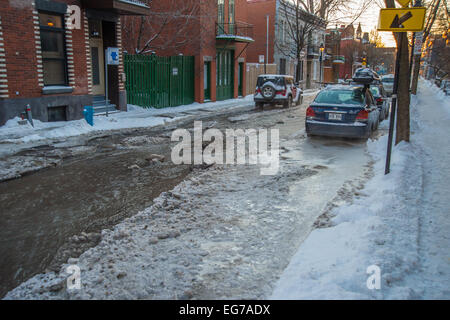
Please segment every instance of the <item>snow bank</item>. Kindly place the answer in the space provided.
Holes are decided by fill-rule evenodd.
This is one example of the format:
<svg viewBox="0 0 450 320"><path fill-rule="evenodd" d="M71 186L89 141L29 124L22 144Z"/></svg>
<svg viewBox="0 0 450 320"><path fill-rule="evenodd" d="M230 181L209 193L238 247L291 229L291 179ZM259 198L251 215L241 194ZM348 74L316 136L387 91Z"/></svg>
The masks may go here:
<svg viewBox="0 0 450 320"><path fill-rule="evenodd" d="M94 116L94 127L90 126L84 119L65 122L42 122L38 120L34 120L34 128L30 124L22 125L18 125L19 118L10 119L5 125L0 127L0 141L3 143L27 143L50 139L58 139L103 131L156 126L186 118L190 115L185 112L196 111L229 109L251 105L253 102L253 94L241 99L234 99L217 102L203 103L205 104L195 103L190 105L161 109L149 108L147 109L132 105L128 105L128 112L119 112L110 114L109 117L102 115Z"/></svg>
<svg viewBox="0 0 450 320"><path fill-rule="evenodd" d="M332 227L314 230L301 246L279 280L272 294L271 299L408 299L427 298L450 299L448 287L450 270L446 258L450 249L448 231L449 222L447 201L439 195L441 190L445 192L450 173L445 155L432 142L447 150L444 140L437 142L436 137L444 139L448 131L448 118L442 117L440 108L450 110L449 98L441 95L438 88L421 80L419 96L412 96L412 143L401 143L394 148L390 174L385 177L384 172L387 136L368 143L368 151L374 160L374 176L350 205L336 208L329 214ZM367 282L373 272L367 269L372 266L378 266L381 272L381 289L368 289ZM433 114L434 122L427 123L427 114Z"/></svg>
<svg viewBox="0 0 450 320"><path fill-rule="evenodd" d="M303 244L278 282L271 299L374 299L387 298L384 290L369 291L365 283L369 276L366 271L369 266L376 265L380 267L382 272L382 288L389 287L401 280L403 274L413 269L419 260L416 254L408 254L408 252L416 252L417 232L417 220L414 209L404 210L404 195L396 194L397 190L406 187L410 197L414 199L420 195L421 175L420 168L411 146L402 143L394 149L391 174L384 177L384 163L387 140L386 136L369 144L370 153L376 162L374 169L377 173L367 184L351 205L338 208L331 212L332 227L314 230ZM405 169L414 163L414 171L417 177L416 183L406 186L401 178ZM396 292L392 297L403 298L413 298L412 292L407 288L397 287Z"/></svg>

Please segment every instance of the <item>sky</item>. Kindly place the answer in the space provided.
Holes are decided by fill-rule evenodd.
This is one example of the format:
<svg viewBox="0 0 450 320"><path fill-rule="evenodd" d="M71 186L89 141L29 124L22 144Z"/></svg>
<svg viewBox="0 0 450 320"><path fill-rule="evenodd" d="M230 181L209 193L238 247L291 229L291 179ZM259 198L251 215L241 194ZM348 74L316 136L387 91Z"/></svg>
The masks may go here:
<svg viewBox="0 0 450 320"><path fill-rule="evenodd" d="M369 9L355 22L356 26L359 21L362 27L363 32L369 32L374 29L375 29L378 23L379 13L381 6L385 7L383 2L385 1L373 0ZM386 47L395 47L396 45L392 32L379 31L379 33Z"/></svg>
<svg viewBox="0 0 450 320"><path fill-rule="evenodd" d="M360 22L362 27L363 32L369 32L377 27L380 9L381 7L385 7L383 0L372 0L370 5L367 9L354 23L355 29ZM379 36L380 35L386 47L395 47L396 45L395 41L393 37L392 32L379 32ZM351 6L354 11L357 12L361 5L363 1L359 0L349 0L352 2ZM338 20L342 21L342 23L351 23L352 19L345 18L337 17Z"/></svg>

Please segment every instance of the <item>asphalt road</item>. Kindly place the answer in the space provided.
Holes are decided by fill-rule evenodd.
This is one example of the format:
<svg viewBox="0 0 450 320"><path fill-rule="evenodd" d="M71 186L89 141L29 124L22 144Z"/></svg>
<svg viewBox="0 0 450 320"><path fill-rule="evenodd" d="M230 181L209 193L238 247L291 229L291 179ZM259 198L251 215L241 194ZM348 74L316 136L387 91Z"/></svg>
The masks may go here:
<svg viewBox="0 0 450 320"><path fill-rule="evenodd" d="M175 128L193 128L192 119L163 128L141 129L113 132L107 136L91 139L72 140L69 144L56 142L51 145L20 151L21 155L43 157L57 153L61 159L56 166L27 175L21 178L0 183L0 227L2 231L0 235L0 297L33 275L50 270L55 270L70 257L76 257L89 248L96 245L100 239L101 230L110 228L125 219L152 205L152 201L163 192L170 190L192 172L194 166L188 165L175 166L170 160L171 146L170 137ZM281 161L314 167L322 173L307 180L306 185L299 183L293 184L293 190L304 203L305 212L350 200L352 195L339 195L339 190L347 183L370 173L370 160L366 154L366 143L362 141L336 139L306 138L304 134L305 109L312 97L305 97L304 105L288 109L273 107L262 111L246 108L220 114L212 113L203 116L203 125L219 129L278 128L285 148ZM322 212L316 210L308 219L304 229L294 242L298 245L310 232L312 224ZM218 296L197 287L197 297ZM164 155L166 161L160 162L149 159L150 154Z"/></svg>

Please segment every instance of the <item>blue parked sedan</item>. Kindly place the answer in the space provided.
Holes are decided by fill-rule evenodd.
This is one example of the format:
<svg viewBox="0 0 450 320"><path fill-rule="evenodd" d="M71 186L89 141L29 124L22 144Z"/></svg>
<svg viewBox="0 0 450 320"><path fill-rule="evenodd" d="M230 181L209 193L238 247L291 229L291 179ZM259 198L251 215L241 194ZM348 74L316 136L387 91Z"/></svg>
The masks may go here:
<svg viewBox="0 0 450 320"><path fill-rule="evenodd" d="M364 89L364 85L351 85L349 86L339 85L327 87L318 94L313 102L308 108L306 114L306 131L309 136L313 135L343 137L354 138L362 138L367 139L373 131L377 130L379 123L379 110L370 90Z"/></svg>

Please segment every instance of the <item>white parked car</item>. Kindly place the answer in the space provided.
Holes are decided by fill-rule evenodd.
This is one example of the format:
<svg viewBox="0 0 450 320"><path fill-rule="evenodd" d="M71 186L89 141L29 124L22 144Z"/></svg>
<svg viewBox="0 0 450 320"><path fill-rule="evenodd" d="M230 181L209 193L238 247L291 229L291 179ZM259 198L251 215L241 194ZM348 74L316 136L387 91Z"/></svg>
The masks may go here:
<svg viewBox="0 0 450 320"><path fill-rule="evenodd" d="M386 75L381 78L381 81L386 92L389 96L393 94L394 79L394 75L390 74L388 75Z"/></svg>
<svg viewBox="0 0 450 320"><path fill-rule="evenodd" d="M257 84L256 91L254 96L255 106L262 109L265 104L275 105L280 104L288 108L292 106L301 104L303 100L302 91L294 82L294 78L292 76L284 75L260 75L257 80Z"/></svg>

